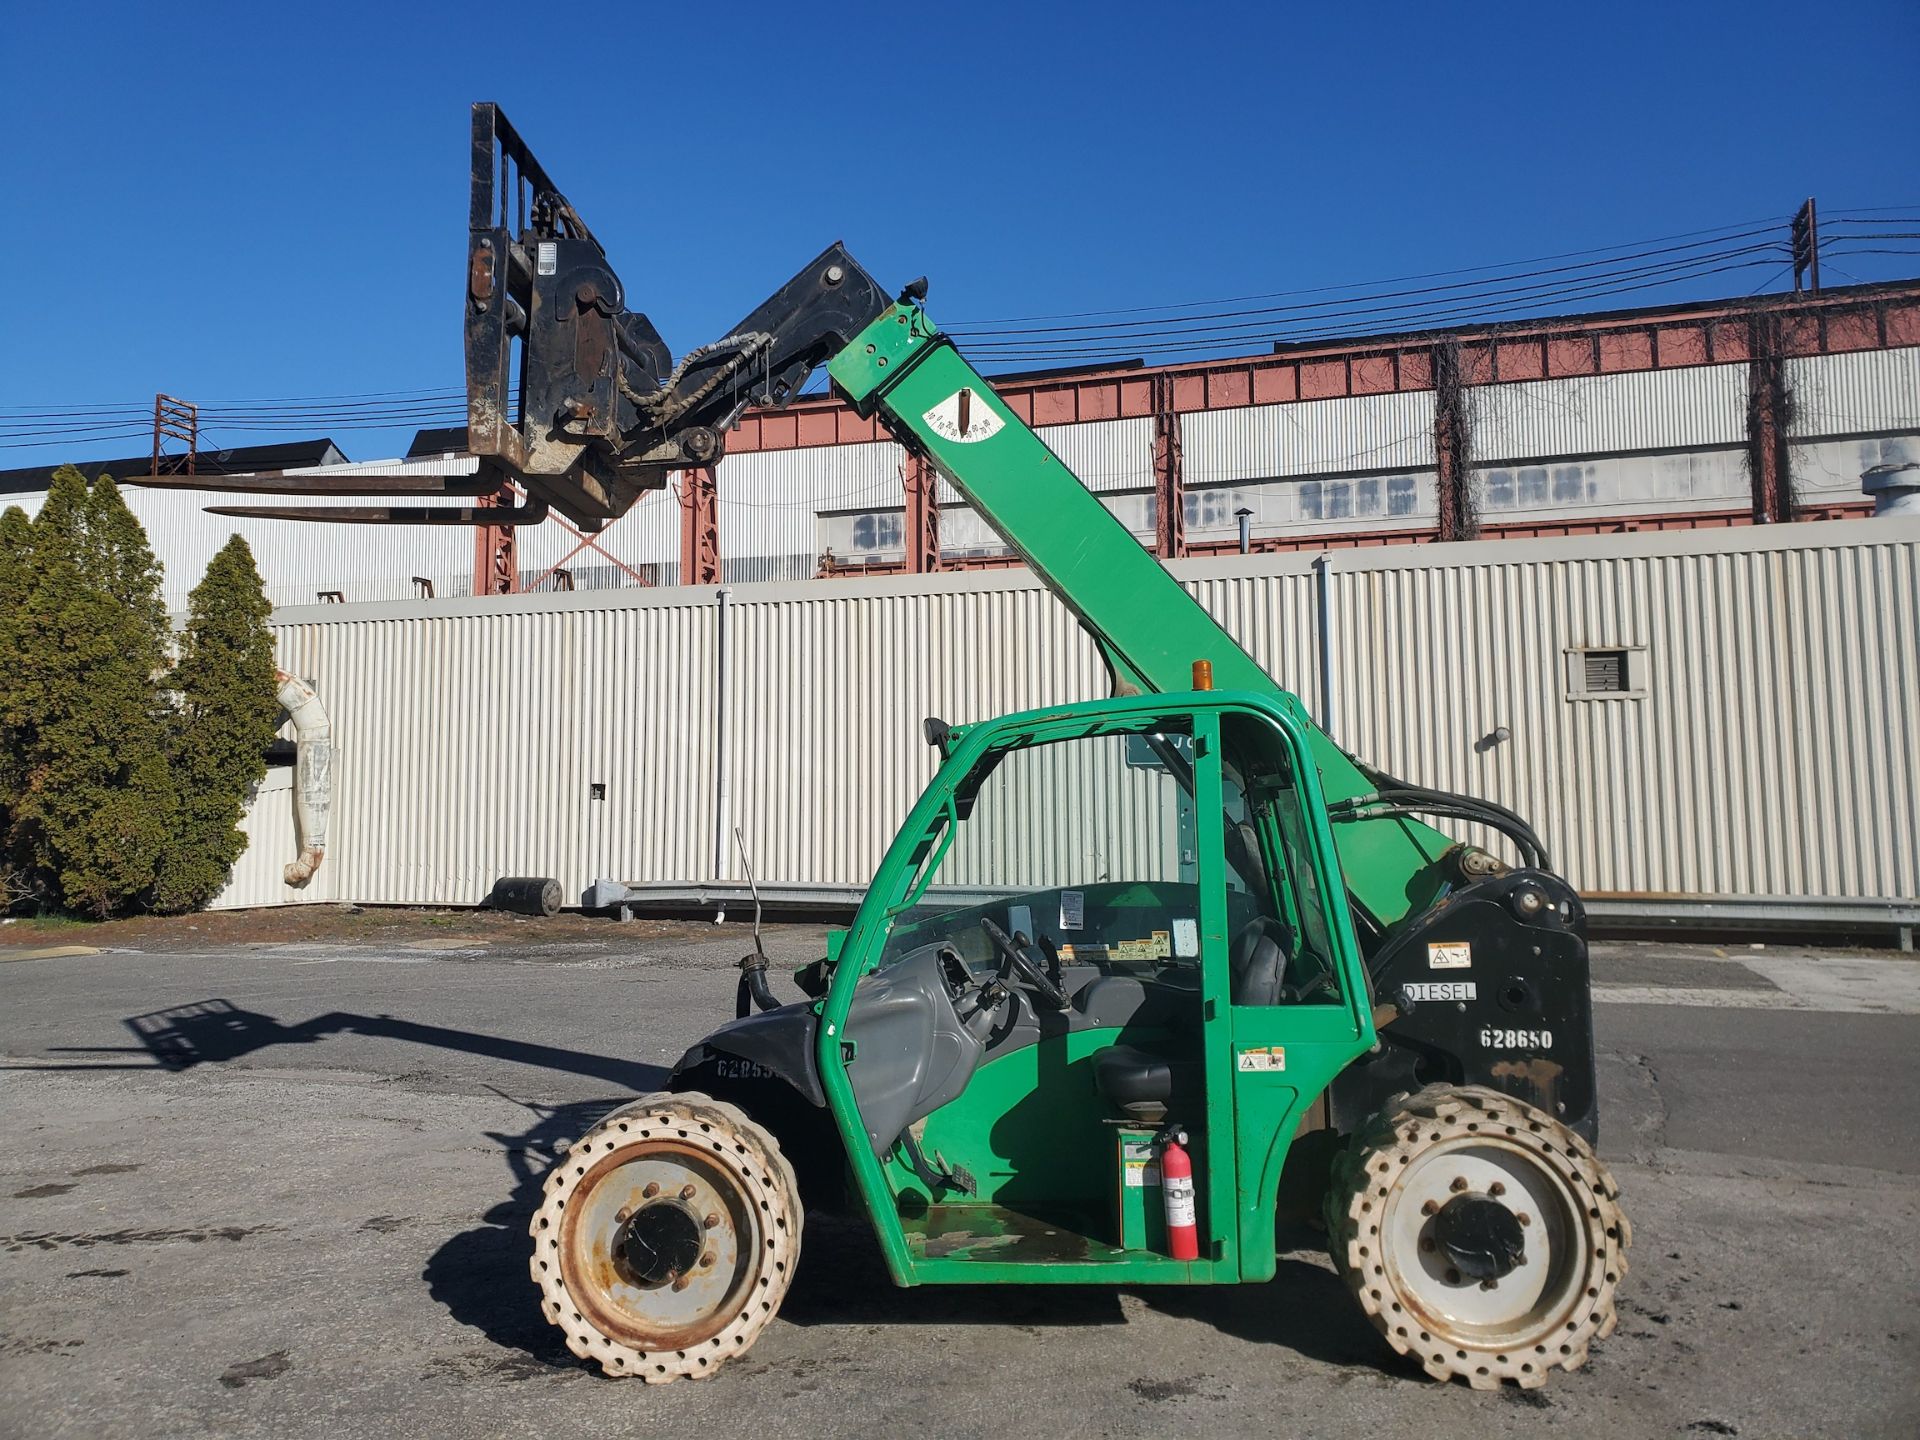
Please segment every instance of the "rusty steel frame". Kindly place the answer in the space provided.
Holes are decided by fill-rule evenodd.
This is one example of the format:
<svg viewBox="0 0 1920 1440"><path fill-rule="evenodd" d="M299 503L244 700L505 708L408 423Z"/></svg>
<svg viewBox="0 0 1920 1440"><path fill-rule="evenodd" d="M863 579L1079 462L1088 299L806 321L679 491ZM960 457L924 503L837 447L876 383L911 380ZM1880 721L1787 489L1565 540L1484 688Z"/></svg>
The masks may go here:
<svg viewBox="0 0 1920 1440"><path fill-rule="evenodd" d="M1177 558L1188 554L1184 530L1185 493L1180 416L1174 402L1174 391L1171 376L1163 373L1153 376L1153 470L1155 505L1156 554L1163 559Z"/></svg>
<svg viewBox="0 0 1920 1440"><path fill-rule="evenodd" d="M905 498L905 570L912 574L934 573L943 568L940 550L938 476L933 466L918 454L909 453L900 468Z"/></svg>
<svg viewBox="0 0 1920 1440"><path fill-rule="evenodd" d="M164 473L194 475L197 467L197 404L163 393L156 393L154 402L152 448L150 475L159 476ZM168 439L181 440L187 447L184 457L163 454L163 442ZM161 468L163 458L170 462L184 461L183 468L177 464L165 473Z"/></svg>
<svg viewBox="0 0 1920 1440"><path fill-rule="evenodd" d="M683 585L712 585L720 583L721 571L717 500L717 472L713 466L683 470L675 494L681 510L679 583Z"/></svg>

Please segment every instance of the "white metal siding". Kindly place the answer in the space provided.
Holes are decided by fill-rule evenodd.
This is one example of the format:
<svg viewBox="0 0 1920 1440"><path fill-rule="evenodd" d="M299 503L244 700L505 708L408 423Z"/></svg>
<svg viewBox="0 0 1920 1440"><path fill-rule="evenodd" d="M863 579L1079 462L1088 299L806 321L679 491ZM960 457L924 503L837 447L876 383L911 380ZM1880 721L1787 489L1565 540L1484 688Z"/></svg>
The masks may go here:
<svg viewBox="0 0 1920 1440"><path fill-rule="evenodd" d="M713 754L710 694L714 665L710 609L696 592L679 592L680 603L534 610L525 601L408 617L332 620L311 611L279 627L279 664L313 682L333 722L335 787L327 859L308 891L288 892L276 879L292 852L273 856L267 875L238 874L224 904L343 898L372 903L477 903L501 875L534 874L562 876L573 900L594 875L671 879L708 869ZM271 832L275 845L290 845L290 830ZM606 785L604 801L589 798L594 782Z"/></svg>
<svg viewBox="0 0 1920 1440"><path fill-rule="evenodd" d="M724 457L717 468L719 540L728 580L747 582L804 578L813 575L824 546L817 517L824 512L901 508L903 448L891 441L754 452Z"/></svg>
<svg viewBox="0 0 1920 1440"><path fill-rule="evenodd" d="M1920 430L1920 346L1787 359L1784 363L1785 378L1792 400L1790 434L1797 438L1851 435L1880 430Z"/></svg>
<svg viewBox="0 0 1920 1440"><path fill-rule="evenodd" d="M1434 396L1429 390L1199 412L1182 416L1183 472L1187 484L1198 486L1293 476L1423 469L1434 466Z"/></svg>
<svg viewBox="0 0 1920 1440"><path fill-rule="evenodd" d="M1336 739L1406 779L1484 794L1530 816L1575 884L1592 891L1899 898L1920 895L1920 750L1911 740L1920 687L1920 523L1878 520L1701 532L1336 552L1329 555ZM472 903L506 873L556 875L572 897L596 878L693 881L737 875L732 849L712 876L717 605L710 590L457 601L441 607L313 607L276 616L283 666L313 680L335 723L337 796L329 859L305 900ZM918 725L927 713L962 722L1106 693L1105 671L1066 610L1022 572L737 588L727 612L730 808L764 882L861 885L934 766ZM1239 557L1176 566L1200 599L1278 679L1318 710L1315 578L1307 557ZM1582 645L1644 647L1645 698L1571 700L1565 691L1566 650ZM292 897L276 878L291 854L291 823L263 810L249 823L275 850L244 858L221 904L276 903ZM1503 724L1513 738L1482 752L1474 745ZM286 796L269 787L261 804L286 809Z"/></svg>
<svg viewBox="0 0 1920 1440"><path fill-rule="evenodd" d="M1920 893L1920 765L1909 720L1920 700L1920 529L1896 541L1755 548L1595 546L1591 555L1548 563L1512 563L1485 545L1474 564L1378 556L1345 561L1334 590L1338 636L1336 737L1403 779L1485 795L1528 815L1573 883L1591 891L1903 897ZM1564 679L1567 648L1645 646L1646 698L1569 700ZM1835 539L1867 540L1884 521L1821 528ZM1474 745L1502 725L1513 737L1480 753Z"/></svg>
<svg viewBox="0 0 1920 1440"><path fill-rule="evenodd" d="M1465 394L1470 420L1472 454L1480 462L1744 444L1747 406L1747 368L1741 365L1717 365L1468 387Z"/></svg>

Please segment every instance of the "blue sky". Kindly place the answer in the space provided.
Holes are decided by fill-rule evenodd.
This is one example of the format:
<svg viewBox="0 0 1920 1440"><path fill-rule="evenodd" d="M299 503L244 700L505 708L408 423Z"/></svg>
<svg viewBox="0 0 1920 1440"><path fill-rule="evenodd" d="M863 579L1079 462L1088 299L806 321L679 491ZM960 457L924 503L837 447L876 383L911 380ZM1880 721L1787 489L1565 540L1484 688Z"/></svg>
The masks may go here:
<svg viewBox="0 0 1920 1440"><path fill-rule="evenodd" d="M677 351L713 338L834 237L889 285L927 272L935 318L962 320L1197 301L1481 265L1785 215L1809 193L1826 209L1920 204L1912 100L1920 73L1920 4L1839 1L1809 5L859 5L16 5L0 49L0 113L8 139L0 407L147 401L159 389L205 402L458 386L468 102L496 98L607 245L630 290ZM339 432L355 458L396 452L407 432ZM1920 273L1920 258L1847 261L1861 279ZM1743 272L1690 286L1689 293L1745 293L1767 277ZM0 467L69 458L59 451L5 448ZM75 456L140 449L112 440Z"/></svg>

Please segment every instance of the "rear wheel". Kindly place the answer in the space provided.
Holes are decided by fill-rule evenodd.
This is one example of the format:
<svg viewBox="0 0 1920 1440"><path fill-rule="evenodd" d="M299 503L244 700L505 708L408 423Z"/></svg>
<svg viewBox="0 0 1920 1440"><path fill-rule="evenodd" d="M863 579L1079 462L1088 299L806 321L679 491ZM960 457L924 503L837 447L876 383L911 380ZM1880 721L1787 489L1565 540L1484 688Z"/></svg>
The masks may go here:
<svg viewBox="0 0 1920 1440"><path fill-rule="evenodd" d="M1627 1268L1630 1227L1618 1204L1618 1187L1586 1142L1549 1116L1511 1097L1479 1087L1433 1087L1406 1098L1358 1131L1335 1164L1327 1205L1332 1258L1366 1313L1396 1351L1415 1357L1436 1379L1462 1378L1475 1388L1495 1388L1506 1380L1535 1389L1555 1366L1573 1370L1585 1362L1591 1341L1609 1336L1616 1322L1615 1291Z"/></svg>
<svg viewBox="0 0 1920 1440"><path fill-rule="evenodd" d="M609 1113L573 1145L545 1181L545 1199L530 1224L535 1247L530 1267L548 1317L562 1329L572 1353L600 1364L605 1373L659 1383L707 1375L748 1348L777 1312L798 1261L802 1212L793 1173L774 1138L733 1105L691 1093L650 1095Z"/></svg>

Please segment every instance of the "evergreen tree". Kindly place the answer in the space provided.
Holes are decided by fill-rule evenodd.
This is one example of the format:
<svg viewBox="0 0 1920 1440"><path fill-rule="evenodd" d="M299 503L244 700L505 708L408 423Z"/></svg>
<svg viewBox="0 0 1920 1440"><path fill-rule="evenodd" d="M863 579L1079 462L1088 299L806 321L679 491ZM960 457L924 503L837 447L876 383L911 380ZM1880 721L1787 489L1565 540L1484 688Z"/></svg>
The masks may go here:
<svg viewBox="0 0 1920 1440"><path fill-rule="evenodd" d="M169 767L179 795L174 831L160 864L154 890L154 907L165 912L198 908L218 893L247 841L237 827L251 792L265 774L264 751L277 729L274 641L266 623L271 608L249 547L235 535L211 562L202 581L192 590L179 661L170 680L178 703L170 721Z"/></svg>
<svg viewBox="0 0 1920 1440"><path fill-rule="evenodd" d="M29 555L31 522L21 506L13 505L0 514L0 617L4 617L18 600Z"/></svg>
<svg viewBox="0 0 1920 1440"><path fill-rule="evenodd" d="M128 611L129 636L136 636L142 648L142 657L151 663L156 674L164 667L172 633L162 594L162 571L139 520L132 514L113 479L103 474L95 481L88 496L86 522L88 564L93 567L90 577L103 589L108 597Z"/></svg>
<svg viewBox="0 0 1920 1440"><path fill-rule="evenodd" d="M31 529L29 560L16 576L17 595L0 624L0 666L10 676L0 692L0 717L17 777L7 841L15 867L46 898L101 917L125 907L149 890L173 820L173 788L167 767L157 682L166 651L167 631L157 566L136 521L105 477L89 492L84 475L62 466Z"/></svg>
<svg viewBox="0 0 1920 1440"><path fill-rule="evenodd" d="M0 913L4 913L17 900L31 892L17 877L7 854L6 840L18 794L21 772L13 729L4 721L8 708L5 691L15 672L8 653L10 622L25 591L30 554L31 523L21 507L12 505L0 514Z"/></svg>

